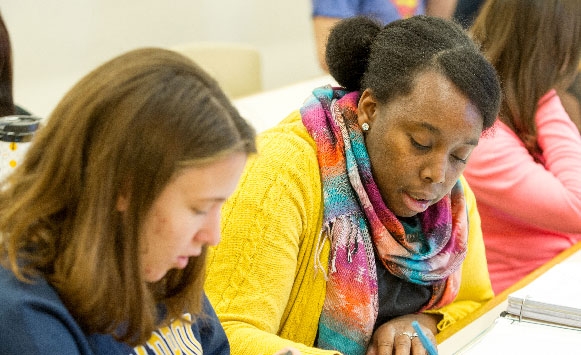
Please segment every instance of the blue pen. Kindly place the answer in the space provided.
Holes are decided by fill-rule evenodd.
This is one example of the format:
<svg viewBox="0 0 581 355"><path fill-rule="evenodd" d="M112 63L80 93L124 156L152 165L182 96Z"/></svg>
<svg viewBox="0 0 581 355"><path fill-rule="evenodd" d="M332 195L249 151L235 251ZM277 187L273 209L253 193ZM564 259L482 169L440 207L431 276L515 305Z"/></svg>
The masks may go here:
<svg viewBox="0 0 581 355"><path fill-rule="evenodd" d="M437 355L438 353L434 345L431 341L425 334L420 327L419 323L417 321L413 321L412 326L417 334L422 344L427 351L429 355Z"/></svg>

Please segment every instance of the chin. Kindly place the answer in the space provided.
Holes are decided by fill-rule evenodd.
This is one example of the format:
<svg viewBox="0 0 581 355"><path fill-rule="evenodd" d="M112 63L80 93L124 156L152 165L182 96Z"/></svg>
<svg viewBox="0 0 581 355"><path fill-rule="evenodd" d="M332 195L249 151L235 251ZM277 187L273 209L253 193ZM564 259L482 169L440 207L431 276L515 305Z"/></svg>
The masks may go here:
<svg viewBox="0 0 581 355"><path fill-rule="evenodd" d="M160 281L167 273L166 271L165 273L164 273L160 275L146 277L146 281L149 283L155 283Z"/></svg>
<svg viewBox="0 0 581 355"><path fill-rule="evenodd" d="M392 212L397 216L395 217L406 218L417 216L418 212L408 210L404 210L395 212L397 211Z"/></svg>

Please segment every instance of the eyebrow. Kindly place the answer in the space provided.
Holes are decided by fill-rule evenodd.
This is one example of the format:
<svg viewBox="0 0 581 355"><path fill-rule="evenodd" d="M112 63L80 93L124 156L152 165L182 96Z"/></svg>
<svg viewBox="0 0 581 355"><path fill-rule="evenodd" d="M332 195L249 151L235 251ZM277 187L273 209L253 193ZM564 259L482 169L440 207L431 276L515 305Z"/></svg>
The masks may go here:
<svg viewBox="0 0 581 355"><path fill-rule="evenodd" d="M423 122L417 122L416 124L426 129L435 134L441 135L441 130L434 126L429 123L425 122L421 121ZM466 144L476 146L478 145L478 139L470 139L470 140L463 142Z"/></svg>

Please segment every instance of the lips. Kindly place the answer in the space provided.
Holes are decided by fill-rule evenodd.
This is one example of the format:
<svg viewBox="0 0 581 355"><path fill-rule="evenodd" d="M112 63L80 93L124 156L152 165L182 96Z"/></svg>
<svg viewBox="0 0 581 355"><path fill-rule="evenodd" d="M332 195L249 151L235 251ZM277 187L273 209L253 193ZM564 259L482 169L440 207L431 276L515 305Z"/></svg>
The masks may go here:
<svg viewBox="0 0 581 355"><path fill-rule="evenodd" d="M432 195L432 194L408 192L403 192L408 195L412 198L418 200L422 200L431 201L437 199L437 196Z"/></svg>
<svg viewBox="0 0 581 355"><path fill-rule="evenodd" d="M407 208L416 213L420 213L425 211L431 204L434 199L434 197L423 194L416 194L404 192L403 195L403 201Z"/></svg>

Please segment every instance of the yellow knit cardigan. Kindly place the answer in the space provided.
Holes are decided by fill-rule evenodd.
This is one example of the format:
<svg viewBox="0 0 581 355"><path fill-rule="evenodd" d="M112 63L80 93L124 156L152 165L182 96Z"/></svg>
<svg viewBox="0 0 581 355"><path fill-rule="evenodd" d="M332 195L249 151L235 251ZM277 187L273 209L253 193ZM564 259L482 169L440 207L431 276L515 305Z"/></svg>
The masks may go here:
<svg viewBox="0 0 581 355"><path fill-rule="evenodd" d="M323 213L322 189L315 144L303 125L297 110L275 127L259 136L259 153L250 159L236 191L223 208L222 239L219 245L211 250L208 257L206 291L229 338L233 355L269 355L287 346L294 346L304 354L339 354L338 352L313 348L326 290L325 280L330 248L328 240L320 241ZM443 329L474 310L493 297L485 256L479 218L473 193L463 180L470 219L468 251L463 267L461 288L455 302L433 312L443 315L437 328Z"/></svg>

